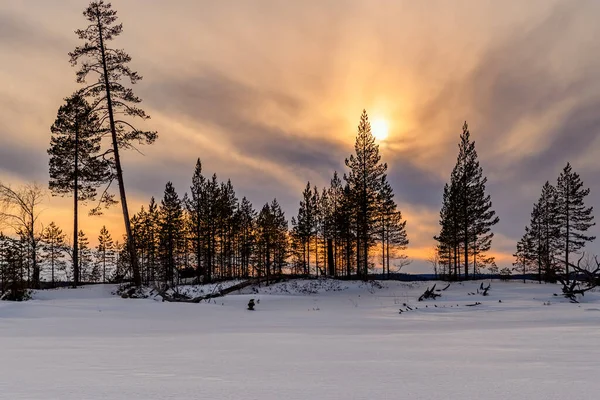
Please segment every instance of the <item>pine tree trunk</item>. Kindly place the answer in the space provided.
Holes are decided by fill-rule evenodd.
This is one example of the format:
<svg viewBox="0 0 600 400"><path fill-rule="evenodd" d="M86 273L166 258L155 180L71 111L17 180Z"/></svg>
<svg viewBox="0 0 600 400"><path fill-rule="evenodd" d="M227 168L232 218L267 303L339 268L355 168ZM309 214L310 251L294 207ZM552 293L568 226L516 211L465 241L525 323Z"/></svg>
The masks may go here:
<svg viewBox="0 0 600 400"><path fill-rule="evenodd" d="M464 268L464 279L468 281L468 276L469 274L468 269L469 265L468 248L468 230L465 226L465 230L464 235L465 233L464 242L464 251L465 249L464 260L465 263Z"/></svg>
<svg viewBox="0 0 600 400"><path fill-rule="evenodd" d="M347 277L350 277L351 273L351 247L352 243L351 242L350 235L347 231L346 244L346 263Z"/></svg>
<svg viewBox="0 0 600 400"><path fill-rule="evenodd" d="M383 215L381 219L382 229L382 235L381 239L382 243L382 276L385 276L386 268L385 270L386 265L385 246L385 232L384 219Z"/></svg>
<svg viewBox="0 0 600 400"><path fill-rule="evenodd" d="M386 249L387 267L387 277L389 280L390 276L390 252L389 248L390 244L389 239L389 231L386 240Z"/></svg>
<svg viewBox="0 0 600 400"><path fill-rule="evenodd" d="M570 279L569 274L569 255L570 229L569 206L569 188L567 184L567 194L565 200L565 206L566 226L565 249L565 263L566 281L568 285Z"/></svg>
<svg viewBox="0 0 600 400"><path fill-rule="evenodd" d="M308 275L307 265L306 252L306 244L304 243L302 244L303 250L302 249L303 255L303 273L306 275Z"/></svg>
<svg viewBox="0 0 600 400"><path fill-rule="evenodd" d="M306 249L308 253L308 275L310 275L310 237L309 235L306 245Z"/></svg>
<svg viewBox="0 0 600 400"><path fill-rule="evenodd" d="M328 264L329 276L334 276L335 274L334 252L333 244L333 240L331 239L327 239L327 252Z"/></svg>
<svg viewBox="0 0 600 400"><path fill-rule="evenodd" d="M201 236L200 227L200 215L197 214L196 217L197 220L196 225L196 236L195 240L196 244L196 248L197 268L196 267L197 283L200 284L201 282L201 277L202 273L201 264L201 241L200 234ZM199 205L195 206L199 209Z"/></svg>
<svg viewBox="0 0 600 400"><path fill-rule="evenodd" d="M79 284L80 276L78 256L78 185L79 141L79 126L76 120L75 133L75 148L74 183L74 204L73 247L73 287L75 287Z"/></svg>
<svg viewBox="0 0 600 400"><path fill-rule="evenodd" d="M319 263L318 244L318 234L315 234L315 274L318 278L319 274Z"/></svg>
<svg viewBox="0 0 600 400"><path fill-rule="evenodd" d="M32 280L32 286L38 290L40 286L40 269L37 258L37 241L35 237L33 220L32 219L30 239L31 243L31 251L32 269L33 273Z"/></svg>
<svg viewBox="0 0 600 400"><path fill-rule="evenodd" d="M51 271L52 275L51 280L53 289L55 286L55 263L54 244L51 251Z"/></svg>

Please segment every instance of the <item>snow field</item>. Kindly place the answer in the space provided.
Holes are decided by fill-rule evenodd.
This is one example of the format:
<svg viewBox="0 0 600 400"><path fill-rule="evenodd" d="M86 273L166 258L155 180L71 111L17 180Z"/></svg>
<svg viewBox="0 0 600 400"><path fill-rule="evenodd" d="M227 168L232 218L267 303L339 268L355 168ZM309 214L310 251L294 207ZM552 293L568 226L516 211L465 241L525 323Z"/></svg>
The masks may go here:
<svg viewBox="0 0 600 400"><path fill-rule="evenodd" d="M545 399L595 399L600 391L600 293L588 293L581 304L573 304L552 295L561 289L555 285L493 281L489 296L474 295L481 282L454 283L438 300L415 301L430 283L381 282L381 286L352 281L288 281L268 287L252 288L201 304L166 303L157 298L126 300L110 294L116 289L110 284L35 292L34 300L23 303L0 303L0 399L91 399L243 399L247 400L314 399ZM254 312L245 310L249 299L261 299ZM185 288L191 293L210 292L209 288ZM465 305L477 302L483 303L473 308Z"/></svg>

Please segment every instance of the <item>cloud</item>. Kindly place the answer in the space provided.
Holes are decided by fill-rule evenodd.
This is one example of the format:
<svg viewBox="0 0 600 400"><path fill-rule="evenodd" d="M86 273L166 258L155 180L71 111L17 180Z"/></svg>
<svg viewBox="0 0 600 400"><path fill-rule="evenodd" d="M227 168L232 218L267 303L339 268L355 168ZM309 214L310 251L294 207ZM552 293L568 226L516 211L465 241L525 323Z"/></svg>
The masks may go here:
<svg viewBox="0 0 600 400"><path fill-rule="evenodd" d="M20 145L16 143L4 140L5 137L10 137L10 134L3 132L0 128L0 170L3 174L0 174L0 182L3 175L8 175L15 179L20 179L24 181L34 180L43 182L47 177L43 172L47 167L47 158L45 153L40 154L38 149Z"/></svg>
<svg viewBox="0 0 600 400"><path fill-rule="evenodd" d="M203 73L181 79L170 77L153 81L144 90L149 106L174 115L180 115L199 126L207 126L209 130L199 131L197 135L208 135L227 144L241 153L251 156L256 159L268 159L287 169L309 168L315 170L332 170L340 167L344 152L338 141L324 129L320 132L310 132L291 129L284 123L305 112L306 104L291 95L253 87L213 71L203 71Z"/></svg>
<svg viewBox="0 0 600 400"><path fill-rule="evenodd" d="M36 25L26 18L17 13L12 13L0 12L0 50L3 47L8 50L22 52L41 51L51 53L49 52L61 51L68 47L69 43L61 37L48 32L43 26Z"/></svg>

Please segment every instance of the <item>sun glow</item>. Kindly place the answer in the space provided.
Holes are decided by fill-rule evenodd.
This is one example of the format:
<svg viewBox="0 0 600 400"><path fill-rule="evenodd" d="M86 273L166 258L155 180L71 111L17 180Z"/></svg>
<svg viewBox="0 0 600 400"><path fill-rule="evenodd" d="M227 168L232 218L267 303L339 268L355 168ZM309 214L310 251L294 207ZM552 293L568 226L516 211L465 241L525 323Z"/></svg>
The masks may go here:
<svg viewBox="0 0 600 400"><path fill-rule="evenodd" d="M375 139L381 141L385 140L388 136L388 130L389 130L388 126L387 121L386 121L382 119L377 119L372 122L371 127L372 132Z"/></svg>

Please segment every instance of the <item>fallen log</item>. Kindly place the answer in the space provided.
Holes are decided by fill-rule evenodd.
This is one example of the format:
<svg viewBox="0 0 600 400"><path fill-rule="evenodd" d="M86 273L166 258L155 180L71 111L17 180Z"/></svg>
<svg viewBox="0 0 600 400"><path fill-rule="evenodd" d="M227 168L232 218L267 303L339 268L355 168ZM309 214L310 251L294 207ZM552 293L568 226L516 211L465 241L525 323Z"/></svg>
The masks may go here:
<svg viewBox="0 0 600 400"><path fill-rule="evenodd" d="M265 282L275 283L284 280L284 278L263 277L261 278L254 278L229 287L224 289L222 289L206 295L199 296L192 298L176 293L169 295L164 290L160 295L163 301L171 302L192 303L199 303L205 300L209 300L215 298L222 297L226 295L253 285Z"/></svg>

